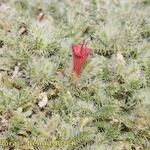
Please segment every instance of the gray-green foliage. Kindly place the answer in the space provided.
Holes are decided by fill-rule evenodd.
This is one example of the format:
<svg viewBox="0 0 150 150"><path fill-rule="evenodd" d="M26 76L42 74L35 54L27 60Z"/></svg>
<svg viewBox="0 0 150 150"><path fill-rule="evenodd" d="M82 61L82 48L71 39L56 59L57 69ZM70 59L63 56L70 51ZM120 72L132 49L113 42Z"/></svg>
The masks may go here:
<svg viewBox="0 0 150 150"><path fill-rule="evenodd" d="M150 44L150 5L149 0L45 0L11 0L5 1L5 0L0 3L0 106L0 140L14 141L18 141L19 145L18 149L32 149L37 147L42 148L38 143L55 140L60 140L65 141L70 140L75 144L56 147L53 149L72 150L137 150L149 150L150 146ZM81 76L77 79L72 78L72 60L71 56L72 52L71 48L72 44L81 42L84 38L89 41L88 46L94 49L86 64ZM39 107L39 101L45 101L38 96L42 93L47 95L48 101L44 107ZM26 144L31 140L37 141L35 145L31 145ZM43 13L44 17L39 16L39 10ZM25 29L21 27L22 23L26 25ZM11 149L16 149L12 145Z"/></svg>

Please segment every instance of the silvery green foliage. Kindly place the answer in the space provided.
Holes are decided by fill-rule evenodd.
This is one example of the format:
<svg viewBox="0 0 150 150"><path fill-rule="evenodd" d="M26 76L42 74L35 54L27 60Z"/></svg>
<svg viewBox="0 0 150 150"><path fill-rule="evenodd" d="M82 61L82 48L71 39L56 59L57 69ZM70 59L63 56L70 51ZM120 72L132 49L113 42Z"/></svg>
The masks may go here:
<svg viewBox="0 0 150 150"><path fill-rule="evenodd" d="M150 79L150 4L149 0L60 0L36 0L2 0L0 3L0 133L1 131L0 139L8 141L17 141L20 143L18 149L45 149L39 145L28 145L27 142L33 140L39 143L52 140L73 141L74 144L57 147L50 147L51 150L125 150L135 149L149 150L150 144ZM93 49L92 53L87 62L80 77L75 80L72 76L72 44L76 44L83 41L84 38L88 41L88 46ZM40 96L44 91L47 101L41 109L38 104L41 100ZM0 148L3 149L17 149L12 146Z"/></svg>

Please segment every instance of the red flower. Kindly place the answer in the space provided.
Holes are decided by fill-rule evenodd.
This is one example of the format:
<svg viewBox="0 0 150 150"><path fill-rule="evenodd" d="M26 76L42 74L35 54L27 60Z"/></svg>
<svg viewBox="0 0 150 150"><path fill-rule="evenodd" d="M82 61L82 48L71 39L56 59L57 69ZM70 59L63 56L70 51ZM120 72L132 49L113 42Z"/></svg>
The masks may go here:
<svg viewBox="0 0 150 150"><path fill-rule="evenodd" d="M73 73L78 76L80 75L83 69L83 67L89 55L92 50L91 48L87 48L87 43L86 45L84 40L83 43L84 44L77 44L72 46L73 58Z"/></svg>

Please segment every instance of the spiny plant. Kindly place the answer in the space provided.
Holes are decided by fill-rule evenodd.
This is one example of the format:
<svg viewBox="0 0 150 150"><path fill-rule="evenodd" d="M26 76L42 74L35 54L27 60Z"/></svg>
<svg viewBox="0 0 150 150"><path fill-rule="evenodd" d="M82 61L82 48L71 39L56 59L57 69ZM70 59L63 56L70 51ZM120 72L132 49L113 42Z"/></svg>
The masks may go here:
<svg viewBox="0 0 150 150"><path fill-rule="evenodd" d="M0 140L11 143L17 142L17 145L0 145L0 149L14 149L27 150L38 149L69 150L149 150L150 146L150 104L149 100L150 94L150 51L149 53L150 45L150 19L149 15L150 5L149 0L128 0L124 1L120 0L61 0L45 0L41 1L27 0L4 0L0 2L0 133ZM84 50L91 48L88 52L88 59L80 66L73 67L73 60L72 45L82 48L78 44L84 40L88 41L87 47L83 47ZM71 141L71 144L64 144L46 145L46 142ZM72 76L72 69L77 74L76 78ZM77 68L81 68L80 72Z"/></svg>

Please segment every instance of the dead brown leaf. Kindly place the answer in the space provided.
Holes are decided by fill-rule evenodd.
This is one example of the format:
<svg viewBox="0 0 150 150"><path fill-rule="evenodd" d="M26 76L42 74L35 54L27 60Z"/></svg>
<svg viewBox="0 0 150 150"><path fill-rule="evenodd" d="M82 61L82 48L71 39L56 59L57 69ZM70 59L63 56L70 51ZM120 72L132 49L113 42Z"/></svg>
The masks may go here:
<svg viewBox="0 0 150 150"><path fill-rule="evenodd" d="M12 115L10 112L6 112L2 117L1 119L0 117L0 132L1 132L5 131L8 127L8 123L10 118Z"/></svg>
<svg viewBox="0 0 150 150"><path fill-rule="evenodd" d="M42 21L43 20L45 15L42 9L39 9L38 12L37 16L37 20Z"/></svg>
<svg viewBox="0 0 150 150"><path fill-rule="evenodd" d="M18 30L19 35L27 35L28 33L27 25L24 23L22 23L19 27L19 32Z"/></svg>
<svg viewBox="0 0 150 150"><path fill-rule="evenodd" d="M15 66L13 73L12 78L18 78L19 72L19 66Z"/></svg>
<svg viewBox="0 0 150 150"><path fill-rule="evenodd" d="M45 107L48 101L47 93L45 92L44 92L39 95L40 101L38 102L38 106L41 108Z"/></svg>
<svg viewBox="0 0 150 150"><path fill-rule="evenodd" d="M8 125L8 121L4 118L3 117L0 121L0 132L2 132L6 130Z"/></svg>
<svg viewBox="0 0 150 150"><path fill-rule="evenodd" d="M6 32L10 32L11 31L10 28L11 30L9 22L3 19L1 20L0 21L0 28Z"/></svg>

